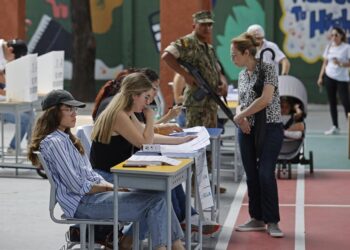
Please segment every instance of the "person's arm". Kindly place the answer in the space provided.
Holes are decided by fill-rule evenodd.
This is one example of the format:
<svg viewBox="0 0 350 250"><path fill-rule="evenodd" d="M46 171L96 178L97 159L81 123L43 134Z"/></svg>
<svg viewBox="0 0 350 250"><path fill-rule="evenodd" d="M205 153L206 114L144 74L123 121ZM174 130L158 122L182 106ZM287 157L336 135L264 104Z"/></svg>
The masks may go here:
<svg viewBox="0 0 350 250"><path fill-rule="evenodd" d="M262 95L258 98L257 98L246 108L242 111L241 111L234 117L234 121L239 125L243 122L244 122L244 118L245 118L254 114L260 111L268 106L268 104L272 102L273 94L275 90L275 86L271 84L265 84L263 90Z"/></svg>
<svg viewBox="0 0 350 250"><path fill-rule="evenodd" d="M113 191L113 184L103 181L105 182L103 182L96 184L93 185L88 193L89 194L100 193L102 192Z"/></svg>
<svg viewBox="0 0 350 250"><path fill-rule="evenodd" d="M186 86L185 80L179 73L175 74L173 81L173 90L174 100L176 104L179 104L184 102L184 98L183 93Z"/></svg>
<svg viewBox="0 0 350 250"><path fill-rule="evenodd" d="M157 134L165 135L169 135L171 133L175 132L179 132L184 131L175 123L167 123L163 124L155 124L154 127L154 132Z"/></svg>
<svg viewBox="0 0 350 250"><path fill-rule="evenodd" d="M157 144L163 144L176 145L181 144L194 139L197 136L190 135L181 137L175 136L169 136L157 134L155 134L154 139L154 143Z"/></svg>
<svg viewBox="0 0 350 250"><path fill-rule="evenodd" d="M320 88L323 84L323 78L325 71L326 66L328 62L327 58L326 60L325 58L322 64L318 79L317 83Z"/></svg>
<svg viewBox="0 0 350 250"><path fill-rule="evenodd" d="M174 55L167 51L165 51L162 55L162 60L164 60L170 68L171 68L176 72L185 78L185 81L187 84L194 85L196 84L196 81L194 77L183 68L181 66L178 62Z"/></svg>
<svg viewBox="0 0 350 250"><path fill-rule="evenodd" d="M170 108L168 112L158 120L157 119L156 124L166 123L175 118L180 114L182 107L183 106L176 106L176 105L171 108Z"/></svg>
<svg viewBox="0 0 350 250"><path fill-rule="evenodd" d="M146 124L144 125L140 123L133 113L130 117L123 111L119 112L114 123L113 131L122 136L128 141L135 146L139 148L144 144L152 144L154 135L153 122L153 118L154 114L152 110L146 109L143 111L146 117Z"/></svg>
<svg viewBox="0 0 350 250"><path fill-rule="evenodd" d="M280 63L282 66L281 76L282 75L288 75L290 70L290 66L291 66L290 62L285 56L280 62Z"/></svg>

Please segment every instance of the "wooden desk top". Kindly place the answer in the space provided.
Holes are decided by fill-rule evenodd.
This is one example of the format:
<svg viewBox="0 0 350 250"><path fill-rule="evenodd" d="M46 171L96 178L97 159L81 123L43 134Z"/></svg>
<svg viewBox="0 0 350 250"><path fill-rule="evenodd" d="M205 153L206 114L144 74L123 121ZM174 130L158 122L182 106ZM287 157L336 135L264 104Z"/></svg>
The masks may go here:
<svg viewBox="0 0 350 250"><path fill-rule="evenodd" d="M181 161L182 162L178 165L174 166L168 165L162 165L152 166L152 165L144 167L123 167L125 162L123 162L111 168L111 172L118 173L135 173L152 174L156 174L156 173L160 174L171 175L176 173L183 168L189 164L193 163L193 159L176 159Z"/></svg>

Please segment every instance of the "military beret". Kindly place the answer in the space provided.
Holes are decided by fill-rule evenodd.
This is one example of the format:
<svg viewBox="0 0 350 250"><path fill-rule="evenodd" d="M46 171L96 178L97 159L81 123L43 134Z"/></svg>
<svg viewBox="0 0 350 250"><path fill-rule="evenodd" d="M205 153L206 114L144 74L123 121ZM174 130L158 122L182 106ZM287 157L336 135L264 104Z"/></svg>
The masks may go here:
<svg viewBox="0 0 350 250"><path fill-rule="evenodd" d="M214 23L214 19L213 21L214 16L212 12L210 11L200 11L198 12L197 12L192 15L194 22L199 23Z"/></svg>

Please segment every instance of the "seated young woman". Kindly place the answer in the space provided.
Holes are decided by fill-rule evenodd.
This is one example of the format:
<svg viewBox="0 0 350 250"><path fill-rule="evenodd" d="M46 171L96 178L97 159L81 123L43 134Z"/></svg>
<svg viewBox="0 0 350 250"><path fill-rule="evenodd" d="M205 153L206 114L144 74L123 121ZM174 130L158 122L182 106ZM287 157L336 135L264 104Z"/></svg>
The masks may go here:
<svg viewBox="0 0 350 250"><path fill-rule="evenodd" d="M40 151L58 188L56 198L64 213L68 217L102 219L113 219L113 185L93 170L80 142L70 131L76 124L77 107L85 107L84 103L75 100L69 92L62 90L54 90L45 97L42 103L43 114L37 119L29 149L28 156L34 166L40 164L34 151ZM167 206L164 192L144 192L135 191L131 192L118 192L119 217L120 221L140 221L140 238L143 239L149 230L153 245L157 249L166 249L167 237L165 230L167 222L163 218L167 217ZM182 230L174 212L172 210L172 231L173 249L184 250L180 239L184 237ZM130 229L120 244L121 249L130 249L132 240Z"/></svg>
<svg viewBox="0 0 350 250"><path fill-rule="evenodd" d="M114 96L109 104L96 120L92 134L92 144L90 156L90 160L94 169L103 176L108 181L112 182L113 180L110 168L126 160L144 144L156 143L173 144L181 144L194 138L193 136L177 137L164 136L158 134L154 137L153 123L154 125L154 113L147 106L154 95L154 89L152 84L144 74L138 73L133 73L126 76L121 84L120 92ZM172 200L174 209L179 221L185 220L185 195L182 186L180 185L172 190ZM208 225L208 231L205 227L203 232L210 234L218 230L218 224L213 225ZM143 112L145 123L141 123L134 114ZM192 209L192 215L198 220L198 214Z"/></svg>

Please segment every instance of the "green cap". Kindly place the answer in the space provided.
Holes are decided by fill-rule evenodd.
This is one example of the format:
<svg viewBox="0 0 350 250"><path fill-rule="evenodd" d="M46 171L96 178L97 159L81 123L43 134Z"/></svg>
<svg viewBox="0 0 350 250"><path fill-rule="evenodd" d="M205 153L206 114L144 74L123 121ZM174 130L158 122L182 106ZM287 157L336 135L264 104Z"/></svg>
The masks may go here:
<svg viewBox="0 0 350 250"><path fill-rule="evenodd" d="M214 16L212 12L210 11L200 11L198 12L197 12L192 15L194 22L199 23L214 23L214 19L213 21Z"/></svg>

